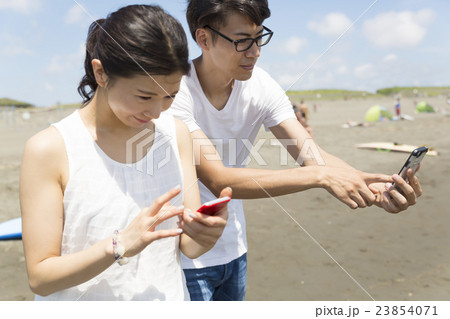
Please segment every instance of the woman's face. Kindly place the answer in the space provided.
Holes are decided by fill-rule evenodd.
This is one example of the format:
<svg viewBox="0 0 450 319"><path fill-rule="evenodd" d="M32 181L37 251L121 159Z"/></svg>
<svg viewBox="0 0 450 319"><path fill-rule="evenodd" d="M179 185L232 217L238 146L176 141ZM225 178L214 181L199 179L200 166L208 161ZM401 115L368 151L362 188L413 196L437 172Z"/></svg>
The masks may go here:
<svg viewBox="0 0 450 319"><path fill-rule="evenodd" d="M151 76L145 75L137 75L131 78L116 78L107 86L106 91L107 101L112 111L121 122L130 127L138 128L146 125L151 121L158 118L162 112L168 109L173 101L180 87L182 73L178 72L167 76L161 75L155 75Z"/></svg>

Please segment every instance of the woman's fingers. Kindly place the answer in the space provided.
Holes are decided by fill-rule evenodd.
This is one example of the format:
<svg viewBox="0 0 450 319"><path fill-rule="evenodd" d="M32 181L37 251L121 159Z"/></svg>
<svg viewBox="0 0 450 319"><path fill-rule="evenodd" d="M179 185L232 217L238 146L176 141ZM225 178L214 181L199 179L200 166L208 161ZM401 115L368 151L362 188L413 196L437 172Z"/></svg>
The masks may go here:
<svg viewBox="0 0 450 319"><path fill-rule="evenodd" d="M157 240L159 239L178 236L183 233L183 230L179 228L175 229L165 230L161 230L155 231L151 233L151 237L153 237L153 240Z"/></svg>
<svg viewBox="0 0 450 319"><path fill-rule="evenodd" d="M167 203L181 192L181 186L177 186L155 199L152 204L148 209L149 215L151 216L155 216L164 206Z"/></svg>
<svg viewBox="0 0 450 319"><path fill-rule="evenodd" d="M151 217L150 224L147 230L149 230L153 231L155 227L165 221L174 217L182 215L184 211L184 206L172 207L174 206L166 206L168 207L163 207L156 215L152 216Z"/></svg>

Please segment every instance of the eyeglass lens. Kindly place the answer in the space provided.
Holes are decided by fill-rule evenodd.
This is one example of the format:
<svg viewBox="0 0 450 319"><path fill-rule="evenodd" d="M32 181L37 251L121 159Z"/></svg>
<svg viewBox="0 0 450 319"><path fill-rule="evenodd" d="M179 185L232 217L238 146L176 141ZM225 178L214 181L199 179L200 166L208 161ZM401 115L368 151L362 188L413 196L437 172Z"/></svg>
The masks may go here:
<svg viewBox="0 0 450 319"><path fill-rule="evenodd" d="M257 46L260 47L265 45L270 41L271 35L272 34L266 34L254 39L246 39L238 40L236 43L236 49L239 51L245 51L249 49L253 44L253 42L256 42Z"/></svg>

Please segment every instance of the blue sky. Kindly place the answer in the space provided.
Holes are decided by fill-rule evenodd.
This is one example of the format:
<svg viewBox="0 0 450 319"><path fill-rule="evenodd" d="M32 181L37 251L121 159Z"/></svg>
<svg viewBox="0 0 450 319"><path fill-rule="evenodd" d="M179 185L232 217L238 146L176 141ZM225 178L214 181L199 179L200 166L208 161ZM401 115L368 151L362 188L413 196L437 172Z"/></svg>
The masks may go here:
<svg viewBox="0 0 450 319"><path fill-rule="evenodd" d="M273 14L264 24L276 33L270 44L264 48L258 64L269 72L286 89L316 89L331 88L374 91L379 88L395 86L450 86L450 2L446 0L350 0L332 1L268 0ZM128 4L140 3L159 4L182 23L187 30L185 18L186 0L174 0L142 2L107 0L0 0L0 96L23 100L39 106L43 106L80 101L76 88L83 74L84 44L88 27L92 21L91 17L103 19L108 13ZM200 52L189 36L191 58L198 56ZM84 7L89 15L84 12L78 4Z"/></svg>

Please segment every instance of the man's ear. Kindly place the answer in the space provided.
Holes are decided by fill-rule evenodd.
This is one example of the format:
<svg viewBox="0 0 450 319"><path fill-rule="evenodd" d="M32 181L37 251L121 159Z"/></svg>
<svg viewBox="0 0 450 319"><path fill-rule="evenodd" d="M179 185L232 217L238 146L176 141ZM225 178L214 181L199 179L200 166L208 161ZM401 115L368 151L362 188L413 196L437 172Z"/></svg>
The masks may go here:
<svg viewBox="0 0 450 319"><path fill-rule="evenodd" d="M104 71L101 61L97 59L93 59L91 63L92 65L94 75L97 83L100 87L105 88L107 85L108 81L108 77Z"/></svg>
<svg viewBox="0 0 450 319"><path fill-rule="evenodd" d="M205 28L198 28L196 31L196 41L199 46L202 50L203 51L208 51L210 48L212 44L212 40L210 34L209 35Z"/></svg>

